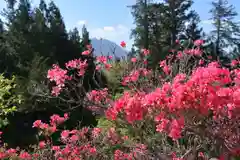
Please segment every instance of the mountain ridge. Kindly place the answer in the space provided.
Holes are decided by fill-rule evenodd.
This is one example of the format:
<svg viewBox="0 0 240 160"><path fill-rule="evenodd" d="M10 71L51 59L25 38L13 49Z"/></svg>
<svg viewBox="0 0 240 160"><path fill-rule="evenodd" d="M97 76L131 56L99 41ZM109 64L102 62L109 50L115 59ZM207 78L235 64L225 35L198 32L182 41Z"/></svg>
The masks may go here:
<svg viewBox="0 0 240 160"><path fill-rule="evenodd" d="M114 42L110 40L102 38L101 39L93 38L91 40L92 47L94 48L94 53L92 53L96 56L102 56L100 55L107 56L113 56L113 58L122 58L127 56L128 51L123 48Z"/></svg>

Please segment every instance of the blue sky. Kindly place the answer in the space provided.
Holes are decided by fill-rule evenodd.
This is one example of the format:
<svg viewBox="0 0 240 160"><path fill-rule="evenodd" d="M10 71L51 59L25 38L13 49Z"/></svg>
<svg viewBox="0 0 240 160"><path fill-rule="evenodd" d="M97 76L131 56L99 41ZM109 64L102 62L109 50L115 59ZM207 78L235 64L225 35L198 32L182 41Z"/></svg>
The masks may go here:
<svg viewBox="0 0 240 160"><path fill-rule="evenodd" d="M81 28L84 23L90 32L90 36L100 38L98 37L106 38L115 42L119 44L122 40L126 41L129 47L131 46L132 42L129 38L130 30L134 27L133 20L131 15L130 10L127 6L135 3L135 0L54 0L60 9L65 21L68 30L75 27ZM211 0L194 0L194 4L192 8L196 10L199 14L202 20L201 24L204 28L207 31L211 29L211 25L209 20L210 14L208 13L210 9L211 5ZM229 0L229 3L233 4L236 8L236 11L240 11L240 0ZM5 6L2 0L0 0L0 10ZM39 2L39 0L31 0L36 6ZM48 2L51 0L45 0Z"/></svg>

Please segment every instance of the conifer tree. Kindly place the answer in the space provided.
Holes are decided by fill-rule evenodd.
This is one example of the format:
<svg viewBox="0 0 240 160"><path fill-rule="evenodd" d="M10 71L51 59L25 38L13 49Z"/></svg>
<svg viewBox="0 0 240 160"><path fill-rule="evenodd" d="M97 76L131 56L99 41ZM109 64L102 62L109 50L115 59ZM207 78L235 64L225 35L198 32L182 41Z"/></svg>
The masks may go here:
<svg viewBox="0 0 240 160"><path fill-rule="evenodd" d="M233 5L229 4L227 0L218 0L212 2L212 8L210 11L211 15L212 13L212 18L214 30L212 30L212 39L215 43L215 53L222 56L224 49L228 48L228 49L238 45L240 42L240 27L239 23L235 21L236 16L238 15Z"/></svg>
<svg viewBox="0 0 240 160"><path fill-rule="evenodd" d="M87 49L86 46L90 44L89 31L88 33L87 29L85 25L83 25L82 30L82 47L86 49Z"/></svg>
<svg viewBox="0 0 240 160"><path fill-rule="evenodd" d="M200 19L197 13L195 12L193 12L192 16L188 22L187 21L186 27L184 32L181 36L180 39L185 39L194 41L202 38L203 36L203 28L199 27L198 24L200 23Z"/></svg>
<svg viewBox="0 0 240 160"><path fill-rule="evenodd" d="M79 34L79 32L77 28L74 28L73 30L69 32L69 39L75 44L79 44L81 40L81 38Z"/></svg>
<svg viewBox="0 0 240 160"><path fill-rule="evenodd" d="M135 25L136 25L136 28L132 30L131 37L135 38L134 39L135 45L136 46L139 48L143 48L148 49L149 47L149 15L149 8L148 6L150 2L148 1L150 0L137 0L135 4L131 6L131 12L133 16Z"/></svg>
<svg viewBox="0 0 240 160"><path fill-rule="evenodd" d="M144 48L144 44L148 44L148 49L150 49L153 57L149 59L153 65L159 63L157 62L168 54L168 50L174 46L177 39L186 31L191 34L190 36L195 39L197 39L199 34L197 28L197 13L189 9L192 6L193 2L192 0L166 0L159 2L138 0L135 5L132 6L132 13L136 27L132 31L132 36L135 42L135 46L139 49ZM189 25L187 29L185 25L188 21ZM189 38L188 36L184 38Z"/></svg>
<svg viewBox="0 0 240 160"><path fill-rule="evenodd" d="M165 18L164 22L165 24L165 28L170 37L168 38L170 39L169 44L171 44L171 46L175 46L175 42L179 36L183 31L185 28L185 23L187 22L195 15L193 11L191 10L190 9L193 3L193 1L191 0L164 0L164 3L163 3L166 7L166 8L163 13Z"/></svg>

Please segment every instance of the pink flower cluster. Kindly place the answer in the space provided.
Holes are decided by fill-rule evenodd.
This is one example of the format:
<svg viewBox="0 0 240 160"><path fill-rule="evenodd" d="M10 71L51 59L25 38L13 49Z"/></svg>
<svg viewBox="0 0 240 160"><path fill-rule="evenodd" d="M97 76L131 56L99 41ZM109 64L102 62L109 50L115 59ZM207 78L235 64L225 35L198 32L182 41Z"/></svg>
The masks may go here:
<svg viewBox="0 0 240 160"><path fill-rule="evenodd" d="M145 78L150 75L151 75L152 71L151 73L151 70L147 70L146 68L139 68L139 69L131 71L129 75L125 76L122 81L122 85L127 86L125 85L129 85L129 84L137 82L141 77L145 77Z"/></svg>
<svg viewBox="0 0 240 160"><path fill-rule="evenodd" d="M99 69L106 68L104 69L108 70L113 67L112 66L112 65L107 62L110 60L112 60L112 56L98 56L96 60L97 63L96 70L101 70Z"/></svg>
<svg viewBox="0 0 240 160"><path fill-rule="evenodd" d="M78 74L79 76L83 76L85 73L85 71L88 65L87 62L87 60L82 61L81 59L74 59L76 60L72 60L66 63L65 65L67 69L76 69L78 70Z"/></svg>
<svg viewBox="0 0 240 160"><path fill-rule="evenodd" d="M185 54L197 56L201 56L203 53L203 52L200 48L196 48L194 49L186 49L184 52Z"/></svg>
<svg viewBox="0 0 240 160"><path fill-rule="evenodd" d="M144 60L143 58L143 64L145 64L145 66L148 62L147 61L147 56L150 55L150 51L146 49L141 49L141 52L144 57L143 56ZM138 60L138 58L136 57L132 57L131 60L132 63L136 63Z"/></svg>
<svg viewBox="0 0 240 160"><path fill-rule="evenodd" d="M128 141L128 138L122 137L118 134L115 128L111 128L104 132L101 128L85 128L85 127L79 130L62 130L60 140L65 145L58 146L54 145L50 137L51 134L44 134L48 140L40 141L38 147L34 149L34 153L32 153L11 148L9 149L1 148L0 153L0 159L12 159L33 160L51 158L59 160L67 160L71 159L74 160L91 159L106 158L106 153L104 152L104 148L119 145L123 145L125 141ZM128 146L121 148L124 150L116 149L112 153L114 160L126 160L124 159L132 160L142 155L147 152L147 145L137 143L133 144L127 151L126 148ZM50 124L41 123L41 119L34 122L33 127L40 129L40 132L46 133L46 129L49 129L52 125L56 126L62 123L69 118L66 113L63 118L58 115L52 115L50 119ZM57 132L57 128L51 132L52 133Z"/></svg>
<svg viewBox="0 0 240 160"><path fill-rule="evenodd" d="M52 90L52 94L56 96L59 95L59 94L61 90L65 85L65 80L70 80L71 78L71 77L67 75L67 70L65 70L61 69L58 65L54 64L52 69L48 70L47 78L51 81L52 81L56 83L56 87L55 85Z"/></svg>
<svg viewBox="0 0 240 160"><path fill-rule="evenodd" d="M195 46L199 46L198 47L203 45L204 44L204 40L200 39L199 40L195 40L194 43Z"/></svg>
<svg viewBox="0 0 240 160"><path fill-rule="evenodd" d="M207 116L212 111L215 117L227 116L229 118L236 116L234 113L238 114L240 103L240 86L238 85L231 86L230 84L234 83L239 78L239 74L234 74L225 68L221 68L217 62L211 62L208 66L195 69L190 77L188 77L184 74L180 74L175 77L172 83L166 82L161 88L157 88L155 91L148 94L142 93L137 93L134 95L130 95L129 93L125 93L120 99L115 102L114 106L110 108L106 111L106 115L109 119L114 120L123 113L125 119L130 123L137 121L144 121L144 115L151 114L153 110L160 113L161 118L157 117L157 118L160 123L157 123L157 131L167 131L170 137L174 139L179 139L181 136L181 132L184 128L184 117L172 118L169 115L182 115L180 114L195 109L199 115ZM239 73L239 69L235 69L235 73ZM168 117L163 116L163 113Z"/></svg>
<svg viewBox="0 0 240 160"><path fill-rule="evenodd" d="M131 160L138 159L142 159L141 156L145 154L146 150L146 146L142 144L138 145L136 145L136 146L132 152L128 153L126 153L120 150L119 149L115 150L114 155L114 160Z"/></svg>
<svg viewBox="0 0 240 160"><path fill-rule="evenodd" d="M204 43L204 40L200 39L199 40L195 40L193 43L196 48L186 49L185 49L183 53L190 55L197 56L201 56L203 52L200 48ZM180 51L178 51L177 55L178 53L177 57L182 57L182 52ZM181 45L179 40L176 40L176 44ZM176 51L174 50L170 50L170 52L174 53Z"/></svg>
<svg viewBox="0 0 240 160"><path fill-rule="evenodd" d="M65 81L67 80L71 80L72 78L73 77L66 75L68 74L68 70L61 69L58 65L54 64L52 69L48 70L48 73L47 78L51 81L55 82L56 85L52 87L52 95L57 96L59 95L61 91L65 86ZM87 60L82 61L81 59L74 59L76 60L72 60L66 63L65 65L67 69L76 69L78 73L79 76L83 76L88 65L87 62Z"/></svg>
<svg viewBox="0 0 240 160"><path fill-rule="evenodd" d="M107 89L90 91L87 95L87 99L95 103L94 109L99 109L98 105L103 105L110 104L104 115L115 124L121 126L129 127L135 129L146 122L148 126L153 122L154 133L167 135L176 141L184 136L190 127L197 127L197 124L208 125L206 130L212 129L212 137L217 135L223 138L226 143L231 141L231 144L240 144L240 137L236 127L232 129L227 123L223 124L221 121L239 122L240 108L240 71L237 67L239 63L234 59L231 64L231 70L220 66L219 62L212 62L208 64L208 61L204 61L201 57L204 53L201 47L205 41L198 40L194 42L194 47L190 49L186 49L182 51L171 50L175 55L171 54L159 64L166 76L172 75L171 61L177 59L178 63L180 58L196 56L198 60L197 61L199 67L194 69L189 73L179 73L168 81L164 81L164 79L158 79L162 83L156 85L148 91L143 91L146 84L144 82L151 83L152 71L145 68L134 68L127 76L123 77L122 84L133 90L124 93L121 97L112 103L109 97ZM109 154L101 149L114 146L121 146L120 148L112 150L114 159L116 160L133 159L140 159L141 155L147 155L147 146L143 144L135 145L140 141L136 141L129 147L124 146L131 141L128 136L123 136L119 134L118 128L110 128L105 132L100 128L89 129L85 128L79 130L64 130L61 134L61 141L65 144L64 147L56 146L51 146L51 151L54 151L54 157L58 159L90 159L98 158L103 154ZM63 70L54 65L53 69L49 70L48 78L52 81L56 81L56 88L53 88L55 95L58 95L66 80L70 80L71 76L67 76L67 70ZM68 116L61 117L54 114L51 118L50 125L38 121L34 122L34 127L38 128L48 136L55 132L57 126L66 120ZM74 60L66 63L66 69L77 69L79 75L84 75L87 65L86 61ZM108 62L112 57L100 56L96 58L97 65L96 70L103 68L109 70L112 66ZM134 63L137 62L147 64L147 56L151 54L149 50L143 49L141 52L145 58L141 59L134 57L130 61ZM38 148L45 149L49 146L49 142L41 141ZM231 147L231 150L235 155L239 153L239 147ZM173 160L181 160L185 158L177 158L177 154L173 152L172 157ZM22 151L21 156L28 158L30 154ZM212 123L204 124L204 119L210 119ZM89 49L81 54L85 55L90 55ZM125 47L126 43L122 41L121 46ZM145 137L141 137L141 144ZM10 151L15 154L18 151ZM175 42L180 44L180 40ZM201 157L205 157L202 152ZM208 60L212 59L209 55ZM139 139L138 136L133 138Z"/></svg>
<svg viewBox="0 0 240 160"><path fill-rule="evenodd" d="M123 96L120 99L116 100L114 106L110 108L106 111L106 117L112 120L116 120L117 117L120 112L124 112L125 113L125 117L124 117L129 123L133 123L134 121L143 120L145 114L147 110L146 106L142 105L142 101L145 95L144 93L138 93L134 95L132 95L128 92L125 92Z"/></svg>
<svg viewBox="0 0 240 160"><path fill-rule="evenodd" d="M92 91L88 93L87 96L88 100L89 100L97 104L101 104L102 103L107 104L105 103L109 102L108 94L108 90L109 89L105 88L101 90L90 90Z"/></svg>
<svg viewBox="0 0 240 160"><path fill-rule="evenodd" d="M46 123L44 123L40 120L36 120L33 124L33 128L37 128L42 130L44 135L48 135L49 136L53 133L57 131L57 126L63 123L69 118L68 113L67 115L65 112L64 117L60 117L59 115L55 114L50 117L50 125Z"/></svg>
<svg viewBox="0 0 240 160"><path fill-rule="evenodd" d="M150 55L150 51L147 49L142 49L141 52L142 52L144 56L146 56Z"/></svg>
<svg viewBox="0 0 240 160"><path fill-rule="evenodd" d="M168 75L171 71L170 66L168 65L166 60L164 60L160 62L160 67L163 69L164 73Z"/></svg>
<svg viewBox="0 0 240 160"><path fill-rule="evenodd" d="M231 66L234 67L238 65L239 64L239 60L234 59L234 60L231 61Z"/></svg>

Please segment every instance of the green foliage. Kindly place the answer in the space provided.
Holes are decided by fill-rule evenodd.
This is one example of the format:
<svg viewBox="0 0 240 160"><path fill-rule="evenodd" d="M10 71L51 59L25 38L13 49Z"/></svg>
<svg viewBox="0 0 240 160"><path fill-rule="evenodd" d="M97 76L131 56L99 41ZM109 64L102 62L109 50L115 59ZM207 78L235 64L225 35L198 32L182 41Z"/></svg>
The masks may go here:
<svg viewBox="0 0 240 160"><path fill-rule="evenodd" d="M122 93L115 93L117 94L113 95L113 100L115 100L121 97L122 95ZM123 89L124 91L124 88Z"/></svg>
<svg viewBox="0 0 240 160"><path fill-rule="evenodd" d="M98 119L98 123L96 127L100 128L104 131L103 132L107 131L111 128L117 128L117 130L120 134L124 136L128 136L130 138L132 137L131 130L132 132L131 128L126 125L122 125L121 123L117 123L109 120L105 117L101 117Z"/></svg>
<svg viewBox="0 0 240 160"><path fill-rule="evenodd" d="M97 128L98 126L98 128L102 128L103 130L107 130L112 127L115 127L115 124L111 121L107 119L105 118L107 117L100 117L98 120Z"/></svg>
<svg viewBox="0 0 240 160"><path fill-rule="evenodd" d="M6 118L0 118L0 128L1 128L8 125L9 123L8 119Z"/></svg>
<svg viewBox="0 0 240 160"><path fill-rule="evenodd" d="M6 118L8 114L10 114L16 111L17 111L18 106L22 103L23 99L21 95L16 93L14 91L16 87L15 78L14 76L10 79L5 78L2 73L0 76L0 111L0 128L2 128L4 126L8 125L8 119Z"/></svg>
<svg viewBox="0 0 240 160"><path fill-rule="evenodd" d="M125 61L119 61L121 62L116 62L112 63L112 68L110 70L106 71L104 71L104 75L106 76L108 84L108 87L114 96L117 93L121 93L123 90L123 88L121 84L121 80L124 75L125 72L128 66L128 63Z"/></svg>
<svg viewBox="0 0 240 160"><path fill-rule="evenodd" d="M32 103L38 100L40 100L41 99L36 96L46 94L50 91L49 90L48 86L45 85L41 82L44 80L47 73L47 71L49 68L46 63L47 59L44 59L44 57L41 57L37 55L33 58L32 62L30 62L28 67L27 70L29 70L28 75L28 77L22 77L18 76L17 79L17 83L22 84L17 87L17 91L22 94L25 101L24 102L20 107L19 109L22 110L27 109L29 112L31 108L35 109L39 107L37 105L34 105L34 107Z"/></svg>
<svg viewBox="0 0 240 160"><path fill-rule="evenodd" d="M17 106L22 103L22 99L21 95L15 94L13 90L16 88L15 78L14 76L10 79L6 79L3 75L2 73L0 76L0 110L1 108L0 116L6 116L8 114L13 112L17 110Z"/></svg>

